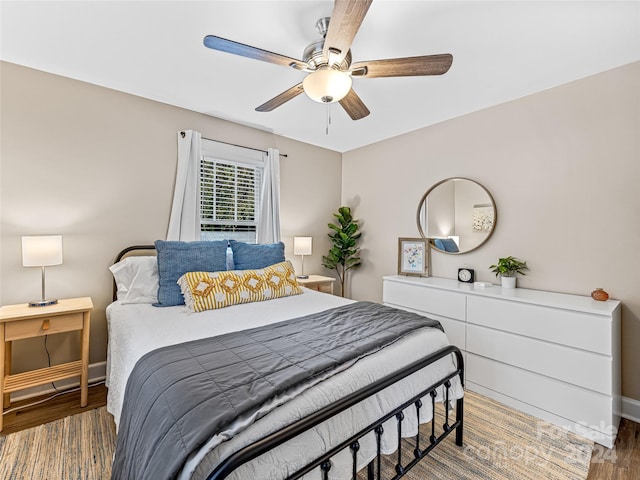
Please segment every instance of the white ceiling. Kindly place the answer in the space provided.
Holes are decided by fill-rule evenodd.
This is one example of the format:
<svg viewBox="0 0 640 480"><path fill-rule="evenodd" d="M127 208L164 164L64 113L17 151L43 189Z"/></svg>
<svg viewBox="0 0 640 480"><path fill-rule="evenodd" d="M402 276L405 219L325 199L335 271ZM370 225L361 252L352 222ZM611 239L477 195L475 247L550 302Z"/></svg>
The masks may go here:
<svg viewBox="0 0 640 480"><path fill-rule="evenodd" d="M212 34L299 59L305 46L319 37L314 27L318 18L331 15L333 1L42 1L1 1L0 59L73 78L263 129L304 142L343 152L635 61L640 60L640 1L420 1L374 0L352 47L354 61L432 54L451 53L455 59L449 73L438 77L354 79L354 88L372 113L362 120L352 121L338 105L332 106L332 122L329 135L325 135L326 107L301 95L270 113L255 112L255 107L301 81L305 74L295 70L204 48L203 36Z"/></svg>

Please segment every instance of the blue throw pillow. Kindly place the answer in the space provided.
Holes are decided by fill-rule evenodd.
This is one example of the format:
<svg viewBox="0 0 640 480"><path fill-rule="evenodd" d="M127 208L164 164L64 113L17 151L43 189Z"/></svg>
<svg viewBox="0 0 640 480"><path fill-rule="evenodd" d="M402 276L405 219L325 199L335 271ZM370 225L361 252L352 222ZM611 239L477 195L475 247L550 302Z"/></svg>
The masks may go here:
<svg viewBox="0 0 640 480"><path fill-rule="evenodd" d="M281 242L273 244L251 244L230 240L230 244L233 254L234 270L250 270L263 268L285 261L284 252L284 244Z"/></svg>
<svg viewBox="0 0 640 480"><path fill-rule="evenodd" d="M436 248L446 252L459 252L458 246L452 238L434 238L434 244Z"/></svg>
<svg viewBox="0 0 640 480"><path fill-rule="evenodd" d="M459 252L459 250L456 243L455 242L452 238L444 238L446 239L441 239L442 244L446 252Z"/></svg>
<svg viewBox="0 0 640 480"><path fill-rule="evenodd" d="M158 260L159 287L157 296L158 302L153 305L160 307L181 305L185 303L181 290L177 282L179 278L187 272L198 271L214 272L227 270L227 241L202 241L186 242L157 240L155 244Z"/></svg>

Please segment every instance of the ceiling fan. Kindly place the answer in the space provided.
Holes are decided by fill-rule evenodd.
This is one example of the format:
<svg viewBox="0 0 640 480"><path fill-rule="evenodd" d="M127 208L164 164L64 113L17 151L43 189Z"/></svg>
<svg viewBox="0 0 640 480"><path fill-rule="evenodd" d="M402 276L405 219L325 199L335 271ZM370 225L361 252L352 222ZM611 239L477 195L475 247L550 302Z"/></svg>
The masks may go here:
<svg viewBox="0 0 640 480"><path fill-rule="evenodd" d="M204 45L212 49L284 66L308 73L302 82L292 87L256 108L260 112L271 111L304 92L313 100L325 104L338 102L354 121L365 117L371 113L352 87L352 77L365 78L441 75L449 71L453 58L451 54L430 55L359 62L352 63L350 47L361 24L373 0L335 0L332 17L319 19L316 26L322 37L306 47L303 53L303 61L212 35L207 35L204 39Z"/></svg>

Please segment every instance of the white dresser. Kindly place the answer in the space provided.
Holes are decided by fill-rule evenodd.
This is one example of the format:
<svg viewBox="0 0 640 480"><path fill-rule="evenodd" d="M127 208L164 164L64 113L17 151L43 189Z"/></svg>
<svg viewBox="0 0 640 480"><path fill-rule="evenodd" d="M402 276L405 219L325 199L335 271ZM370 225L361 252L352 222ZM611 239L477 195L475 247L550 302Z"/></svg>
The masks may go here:
<svg viewBox="0 0 640 480"><path fill-rule="evenodd" d="M479 288L455 280L432 277L426 278L387 275L384 279L383 301L387 305L415 312L439 320L452 343L463 350L466 363L466 385L469 389L584 436L610 448L615 440L620 419L621 400L620 381L620 301L597 302L589 297L525 289L506 290L498 286Z"/></svg>

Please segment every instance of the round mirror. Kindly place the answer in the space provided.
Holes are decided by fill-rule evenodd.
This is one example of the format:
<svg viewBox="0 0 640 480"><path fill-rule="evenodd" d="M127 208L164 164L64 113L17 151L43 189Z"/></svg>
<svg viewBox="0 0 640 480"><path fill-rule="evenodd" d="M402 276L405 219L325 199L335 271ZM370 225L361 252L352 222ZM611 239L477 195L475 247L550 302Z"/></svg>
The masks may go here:
<svg viewBox="0 0 640 480"><path fill-rule="evenodd" d="M448 178L434 185L424 194L419 203L417 213L417 224L421 236L429 239L432 248L443 253L455 254L466 253L476 249L486 242L493 232L497 218L497 211L493 198L486 188L474 181L466 178Z"/></svg>

